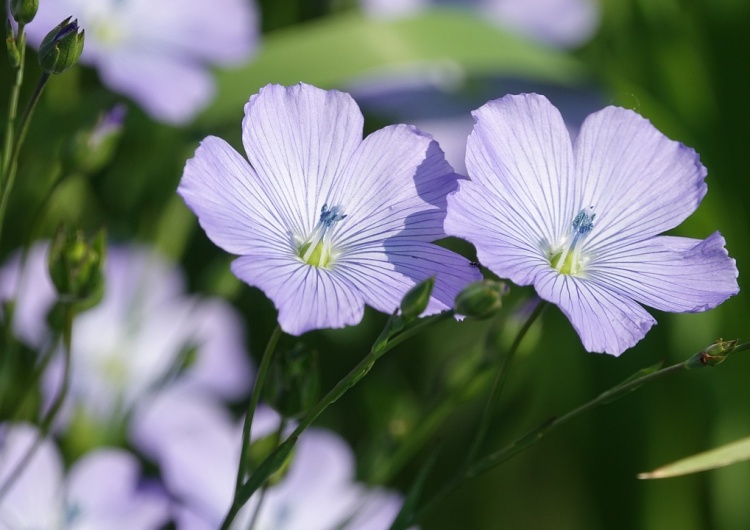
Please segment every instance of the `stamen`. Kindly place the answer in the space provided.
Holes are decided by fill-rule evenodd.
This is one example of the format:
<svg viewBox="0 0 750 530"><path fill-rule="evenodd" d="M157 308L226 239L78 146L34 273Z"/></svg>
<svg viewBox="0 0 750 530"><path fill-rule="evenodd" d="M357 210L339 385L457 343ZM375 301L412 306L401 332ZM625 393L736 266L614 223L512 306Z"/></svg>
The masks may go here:
<svg viewBox="0 0 750 530"><path fill-rule="evenodd" d="M331 257L331 247L330 228L340 221L347 217L340 206L334 206L329 209L328 205L324 204L321 209L319 220L310 236L305 243L300 246L298 253L302 260L311 265L318 267L325 267L329 264Z"/></svg>
<svg viewBox="0 0 750 530"><path fill-rule="evenodd" d="M552 266L562 273L567 274L576 274L579 270L581 263L581 251L582 243L586 236L591 232L594 227L594 222L596 215L593 211L593 206L589 206L579 211L571 223L571 227L572 237L569 239L571 243L565 245L560 253L551 257L550 262Z"/></svg>

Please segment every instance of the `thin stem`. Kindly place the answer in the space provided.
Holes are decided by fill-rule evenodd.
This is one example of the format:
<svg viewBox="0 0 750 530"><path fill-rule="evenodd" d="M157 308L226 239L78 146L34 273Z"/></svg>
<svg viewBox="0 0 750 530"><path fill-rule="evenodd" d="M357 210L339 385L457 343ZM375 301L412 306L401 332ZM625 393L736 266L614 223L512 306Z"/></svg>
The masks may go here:
<svg viewBox="0 0 750 530"><path fill-rule="evenodd" d="M470 449L467 455L466 464L467 467L473 462L481 447L485 439L498 402L506 381L512 362L519 347L523 339L532 325L544 310L547 304L543 300L538 300L532 312L524 324L520 329L515 339L496 372L492 387L489 395L478 427Z"/></svg>
<svg viewBox="0 0 750 530"><path fill-rule="evenodd" d="M22 87L25 62L25 53L26 49L25 42L24 25L19 23L16 41L19 52L20 61L16 69L15 79L10 91L8 110L8 114L2 161L2 167L0 170L0 190L4 187L9 166L14 143L15 123L21 86Z"/></svg>
<svg viewBox="0 0 750 530"><path fill-rule="evenodd" d="M268 488L268 481L260 489L258 502L254 508L254 512L251 518L250 523L248 526L248 530L254 530L257 524L266 495ZM274 442L277 447L287 426L287 422L286 418L282 417L279 422L279 426L275 434L276 441Z"/></svg>
<svg viewBox="0 0 750 530"><path fill-rule="evenodd" d="M242 439L242 447L240 455L240 462L236 478L235 495L243 483L248 466L249 451L248 450L251 438L251 431L254 414L261 397L265 382L275 349L282 332L281 327L277 325L271 335L264 351L258 373L256 377L255 383L244 421Z"/></svg>
<svg viewBox="0 0 750 530"><path fill-rule="evenodd" d="M460 474L445 486L422 508L416 512L410 523L415 524L467 481L480 475L499 465L538 442L542 437L558 427L587 411L597 406L608 403L629 393L642 385L686 369L686 362L682 362L636 378L616 386L602 393L594 399L559 417L550 419L519 438L501 450L494 452L468 467L464 473Z"/></svg>
<svg viewBox="0 0 750 530"><path fill-rule="evenodd" d="M17 169L17 162L20 150L26 135L32 114L40 98L42 92L51 74L43 72L25 108L20 121L18 134L15 140L15 144L10 155L10 160L4 163L7 167L7 171L3 176L3 186L0 198L0 236L1 234L7 205L12 188L15 180Z"/></svg>
<svg viewBox="0 0 750 530"><path fill-rule="evenodd" d="M259 466L256 472L265 466L273 469L273 462L278 461L279 465L291 450L302 432L314 422L327 408L341 397L367 374L377 360L394 347L438 321L454 317L454 311L450 310L419 320L417 323L392 337L390 335L390 326L396 317L392 317L365 357L316 404L299 423L292 434L269 455ZM227 530L239 511L260 485L250 479L237 490L232 504L221 526L221 530Z"/></svg>
<svg viewBox="0 0 750 530"><path fill-rule="evenodd" d="M75 312L72 306L68 305L65 310L65 322L63 334L64 369L61 387L53 403L41 423L39 429L39 433L36 440L9 475L5 483L0 486L0 500L4 497L11 488L15 482L22 474L25 468L30 462L43 441L46 439L50 428L54 422L62 406L67 395L70 377L71 353L72 326Z"/></svg>

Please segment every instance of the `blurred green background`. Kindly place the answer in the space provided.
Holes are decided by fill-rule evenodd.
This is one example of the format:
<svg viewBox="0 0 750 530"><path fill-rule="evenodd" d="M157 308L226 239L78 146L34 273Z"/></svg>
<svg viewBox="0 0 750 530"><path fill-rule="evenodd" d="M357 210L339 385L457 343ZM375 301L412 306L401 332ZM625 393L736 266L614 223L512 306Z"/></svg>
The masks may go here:
<svg viewBox="0 0 750 530"><path fill-rule="evenodd" d="M263 294L236 281L229 272L230 257L211 244L175 193L184 163L206 134L221 136L238 148L243 103L269 81L291 84L302 80L328 89L361 86L379 72L412 69L422 61L459 74L442 97L453 102L451 112L468 112L488 99L504 96L503 84L569 93L592 110L610 103L638 110L667 135L697 149L709 171L709 193L696 213L674 233L703 238L720 229L740 271L741 294L706 314L674 315L652 311L660 323L636 346L618 358L585 352L571 326L556 308L550 308L534 328L515 363L485 449L499 448L549 417L565 413L649 364L681 361L719 337L750 340L746 269L750 264L747 203L750 199L750 5L746 0L602 0L602 24L592 40L572 53L556 50L510 35L471 14L440 10L401 20L372 20L360 14L353 0L262 0L260 6L264 34L260 51L246 67L217 74L220 85L216 102L190 127L180 129L154 123L131 104L122 140L112 164L93 175L66 175L60 160L67 138L121 98L101 87L94 71L79 67L52 80L38 110L23 152L0 255L2 260L28 237L49 238L61 219L90 230L105 224L113 241L136 240L154 242L187 269L193 290L226 296L240 308L246 320L252 354L257 359L275 324L275 310ZM689 477L639 482L635 474L750 434L750 357L745 353L714 369L683 373L645 388L568 424L510 462L460 489L422 523L424 530L544 528L565 529L750 529L750 462ZM457 405L437 434L401 469L387 473L392 455L452 385L457 385L480 356L490 322L448 322L387 354L366 379L322 417L320 423L342 433L357 451L360 479L373 482L389 474L387 486L406 490L437 439L442 441L438 463L427 485L427 497L461 465L484 403L477 395ZM308 333L301 341L317 359L323 389L329 388L358 361L384 324L385 316L370 310L358 328ZM513 316L533 290L514 287L499 343L506 346L512 338ZM365 110L369 130L405 118L382 111ZM0 62L0 101L7 101L9 70L5 61ZM34 80L38 73L33 52L29 54L27 79ZM36 211L48 199L41 222L35 224ZM281 348L291 349L297 341L285 336ZM470 245L448 242L470 256ZM435 117L446 112L435 106Z"/></svg>

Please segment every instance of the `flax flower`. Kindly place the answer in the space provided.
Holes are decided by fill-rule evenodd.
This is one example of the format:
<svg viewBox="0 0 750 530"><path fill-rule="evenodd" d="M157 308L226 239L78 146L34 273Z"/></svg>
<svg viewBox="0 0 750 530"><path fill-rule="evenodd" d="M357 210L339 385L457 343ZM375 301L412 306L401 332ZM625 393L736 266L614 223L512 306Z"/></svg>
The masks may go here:
<svg viewBox="0 0 750 530"><path fill-rule="evenodd" d="M215 85L208 65L232 65L247 60L256 44L258 19L253 0L214 0L207 2L176 0L48 0L39 2L39 11L27 28L30 43L38 46L46 34L66 17L73 16L85 31L85 44L80 61L97 69L103 83L114 91L129 96L156 120L176 124L186 123L211 101Z"/></svg>
<svg viewBox="0 0 750 530"><path fill-rule="evenodd" d="M454 296L468 282L480 277L466 259L430 242L444 237L445 196L456 188L458 179L433 138L408 125L389 126L362 139L363 117L350 95L302 84L289 87L268 85L246 103L243 125L243 142L248 161L220 138L206 137L186 167L178 191L198 218L209 238L224 250L241 256L232 263L233 273L247 283L262 289L277 306L279 323L284 331L297 335L313 329L342 327L360 322L366 304L386 313L394 312L407 289L434 274L438 280L427 313L452 307Z"/></svg>
<svg viewBox="0 0 750 530"><path fill-rule="evenodd" d="M717 232L704 240L659 235L675 227L695 211L706 192L706 170L695 151L664 136L645 119L630 110L610 106L587 117L573 143L559 112L541 95L506 96L486 104L474 113L476 124L467 144L467 167L471 180L462 182L458 191L449 198L446 232L474 243L480 261L500 276L522 285L533 285L541 298L558 305L574 326L587 350L618 355L641 339L656 321L640 304L671 312L697 312L712 308L738 292L737 269L725 250L723 237Z"/></svg>
<svg viewBox="0 0 750 530"><path fill-rule="evenodd" d="M55 444L50 439L44 439L21 474L0 501L0 530L44 529L49 530L81 530L94 529L127 530L134 529L145 530L162 528L169 518L169 503L162 490L154 485L141 483L139 463L133 455L122 450L102 449L88 454L79 460L65 473L61 456ZM5 424L0 431L0 483L4 483L39 436L37 429L27 424Z"/></svg>

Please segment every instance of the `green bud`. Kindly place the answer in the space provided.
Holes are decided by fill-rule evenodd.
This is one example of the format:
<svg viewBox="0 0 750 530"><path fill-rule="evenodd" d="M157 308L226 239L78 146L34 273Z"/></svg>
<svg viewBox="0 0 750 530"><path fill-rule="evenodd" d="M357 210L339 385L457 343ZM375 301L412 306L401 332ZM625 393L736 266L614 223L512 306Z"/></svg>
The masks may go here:
<svg viewBox="0 0 750 530"><path fill-rule="evenodd" d="M279 352L275 357L268 374L264 391L264 401L285 417L295 417L304 413L317 402L319 397L320 383L317 352L310 350L301 343L297 343L293 349Z"/></svg>
<svg viewBox="0 0 750 530"><path fill-rule="evenodd" d="M247 473L252 474L259 466L278 446L280 442L278 432L262 437L255 440L248 446L248 468ZM280 468L268 478L267 485L273 486L282 480L286 474L290 466L294 456L294 451L292 451L285 460Z"/></svg>
<svg viewBox="0 0 750 530"><path fill-rule="evenodd" d="M505 283L493 280L486 279L481 281L472 283L467 286L456 296L455 303L455 310L459 314L478 319L483 319L491 316L501 309L502 305L502 298L509 292L509 288Z"/></svg>
<svg viewBox="0 0 750 530"><path fill-rule="evenodd" d="M88 309L99 302L103 293L104 283L104 276L103 269L106 253L105 235L103 230L98 231L91 240L86 241L83 232L78 230L72 231L61 225L52 241L48 253L48 264L50 276L59 296L61 302L75 305L78 310Z"/></svg>
<svg viewBox="0 0 750 530"><path fill-rule="evenodd" d="M100 170L112 159L122 133L123 123L126 107L122 105L116 105L109 112L103 113L93 127L78 131L64 146L62 156L67 172L80 172L86 174L90 174Z"/></svg>
<svg viewBox="0 0 750 530"><path fill-rule="evenodd" d="M410 289L403 298L400 305L402 319L406 322L413 320L423 313L427 306L434 287L435 281L434 276L429 278L418 284Z"/></svg>
<svg viewBox="0 0 750 530"><path fill-rule="evenodd" d="M17 45L14 32L10 20L6 20L6 43L8 54L10 64L13 69L17 68L20 64L20 52Z"/></svg>
<svg viewBox="0 0 750 530"><path fill-rule="evenodd" d="M44 72L50 74L60 74L76 64L82 52L84 44L84 31L79 32L77 20L70 21L72 17L68 17L47 35L42 42L39 49L39 63Z"/></svg>
<svg viewBox="0 0 750 530"><path fill-rule="evenodd" d="M33 20L37 12L39 4L38 0L11 0L11 12L14 19L20 24L27 24Z"/></svg>
<svg viewBox="0 0 750 530"><path fill-rule="evenodd" d="M685 362L685 367L689 369L702 368L708 366L715 366L723 362L735 349L739 340L724 340L720 338L703 350L699 352Z"/></svg>

